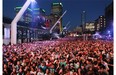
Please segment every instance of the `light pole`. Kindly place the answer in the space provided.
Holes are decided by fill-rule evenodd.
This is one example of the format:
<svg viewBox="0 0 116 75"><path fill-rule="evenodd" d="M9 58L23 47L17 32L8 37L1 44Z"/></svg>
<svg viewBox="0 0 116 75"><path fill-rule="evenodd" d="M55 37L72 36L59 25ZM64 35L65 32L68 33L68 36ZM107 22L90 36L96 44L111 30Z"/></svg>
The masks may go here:
<svg viewBox="0 0 116 75"><path fill-rule="evenodd" d="M35 2L35 0L27 0L21 9L11 23L11 44L17 44L17 23L20 19L28 7L31 3L31 2Z"/></svg>

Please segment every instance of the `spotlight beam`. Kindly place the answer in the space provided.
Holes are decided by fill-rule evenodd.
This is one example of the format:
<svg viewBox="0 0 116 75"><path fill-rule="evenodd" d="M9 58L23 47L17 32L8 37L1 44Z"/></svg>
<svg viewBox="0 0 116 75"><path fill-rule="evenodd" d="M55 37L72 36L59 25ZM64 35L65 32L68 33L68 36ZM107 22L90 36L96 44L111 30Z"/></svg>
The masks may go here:
<svg viewBox="0 0 116 75"><path fill-rule="evenodd" d="M31 2L37 2L35 0L31 0Z"/></svg>
<svg viewBox="0 0 116 75"><path fill-rule="evenodd" d="M50 30L50 33L52 33L52 31L57 24L64 15L66 14L67 10L60 16L60 17L52 27Z"/></svg>
<svg viewBox="0 0 116 75"><path fill-rule="evenodd" d="M63 29L62 31L63 33L63 30L67 28L67 27L70 23L70 20Z"/></svg>

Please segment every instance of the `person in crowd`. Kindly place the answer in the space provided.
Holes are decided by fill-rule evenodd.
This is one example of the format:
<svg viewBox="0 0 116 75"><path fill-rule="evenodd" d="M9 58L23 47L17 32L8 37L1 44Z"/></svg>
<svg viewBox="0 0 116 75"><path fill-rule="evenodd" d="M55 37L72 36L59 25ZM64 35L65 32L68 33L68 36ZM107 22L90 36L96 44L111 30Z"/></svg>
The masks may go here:
<svg viewBox="0 0 116 75"><path fill-rule="evenodd" d="M37 41L30 43L25 43L13 45L6 45L8 46L3 45L3 75L113 75L113 66L114 68L113 60L114 56L113 55L113 41L97 40L85 40L85 41L72 38L62 38L62 39L46 41Z"/></svg>

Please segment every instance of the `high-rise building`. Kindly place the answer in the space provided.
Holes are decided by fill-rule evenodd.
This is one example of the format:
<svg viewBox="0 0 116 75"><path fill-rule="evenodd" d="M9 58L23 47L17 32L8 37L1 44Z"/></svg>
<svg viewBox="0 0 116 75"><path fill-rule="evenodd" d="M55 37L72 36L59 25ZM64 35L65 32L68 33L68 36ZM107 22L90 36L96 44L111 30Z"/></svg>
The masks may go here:
<svg viewBox="0 0 116 75"><path fill-rule="evenodd" d="M95 32L95 23L93 22L87 22L85 25L85 31L84 29L85 33L91 33Z"/></svg>
<svg viewBox="0 0 116 75"><path fill-rule="evenodd" d="M106 21L105 16L99 16L98 19L95 20L95 31L102 32L106 27Z"/></svg>
<svg viewBox="0 0 116 75"><path fill-rule="evenodd" d="M52 24L56 24L54 23L59 19L62 14L63 11L63 7L62 3L52 3L51 10L52 22ZM62 18L55 28L54 31L58 32L58 33L62 31Z"/></svg>
<svg viewBox="0 0 116 75"><path fill-rule="evenodd" d="M23 21L18 23L20 24L17 26L17 37L18 35L17 40L19 42L29 42L33 40L38 39L38 35L39 33L37 32L43 32L43 30L39 28L41 28L41 25L45 24L44 23L45 17L44 19L45 14L45 10L41 8L32 8L34 9L26 8L28 9L24 12L23 16L22 16L20 21ZM16 7L15 10L16 14L19 12L22 7Z"/></svg>
<svg viewBox="0 0 116 75"><path fill-rule="evenodd" d="M24 13L20 20L21 21L27 23L33 22L32 21L32 17L33 19L32 13L33 15L32 10L33 9L28 8ZM14 8L14 9L16 13L17 14L20 10L22 7L18 7Z"/></svg>
<svg viewBox="0 0 116 75"><path fill-rule="evenodd" d="M62 3L52 3L52 6L51 13L55 15L60 16L62 15L62 12L63 8L62 10L63 6Z"/></svg>
<svg viewBox="0 0 116 75"><path fill-rule="evenodd" d="M34 9L28 8L24 13L20 20L21 21L26 23L35 22L37 22L35 21L39 18L44 19L45 14L45 10L41 8L32 8ZM20 11L20 9L23 7L17 7L15 8L16 14Z"/></svg>
<svg viewBox="0 0 116 75"><path fill-rule="evenodd" d="M45 17L45 10L41 8L34 8L33 11L33 15L34 21L35 23L37 19L40 18Z"/></svg>
<svg viewBox="0 0 116 75"><path fill-rule="evenodd" d="M106 31L109 31L107 30L111 31L111 32L113 36L113 2L111 3L105 8L105 12L106 24Z"/></svg>

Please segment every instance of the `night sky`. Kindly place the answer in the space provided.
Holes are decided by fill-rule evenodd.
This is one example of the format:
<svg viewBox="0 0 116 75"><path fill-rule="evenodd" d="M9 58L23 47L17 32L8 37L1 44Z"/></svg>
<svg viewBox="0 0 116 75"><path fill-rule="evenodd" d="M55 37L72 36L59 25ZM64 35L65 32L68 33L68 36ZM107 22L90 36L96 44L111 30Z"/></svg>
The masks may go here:
<svg viewBox="0 0 116 75"><path fill-rule="evenodd" d="M46 13L47 14L49 15L51 11L51 3L54 2L62 2L63 6L63 11L67 10L67 13L64 15L63 20L63 26L65 26L68 22L69 20L70 22L71 28L69 29L72 29L80 25L81 25L81 14L83 10L86 11L86 22L90 22L95 20L96 19L101 15L104 15L105 11L105 7L111 3L113 1L111 0L36 0L37 2L36 8L37 7L39 7L45 9ZM23 6L23 4L24 4L26 0L3 0L3 16L13 19L15 17L15 13L14 8L17 6Z"/></svg>

